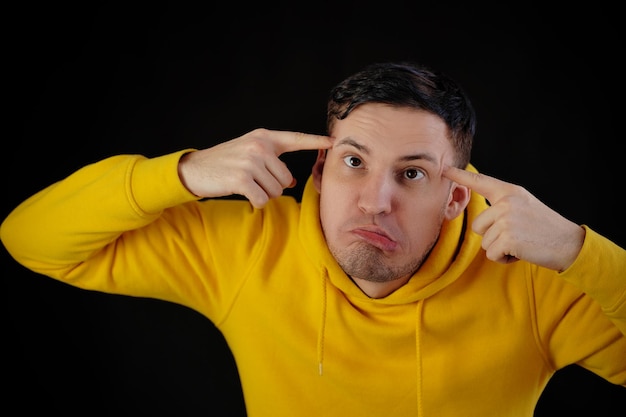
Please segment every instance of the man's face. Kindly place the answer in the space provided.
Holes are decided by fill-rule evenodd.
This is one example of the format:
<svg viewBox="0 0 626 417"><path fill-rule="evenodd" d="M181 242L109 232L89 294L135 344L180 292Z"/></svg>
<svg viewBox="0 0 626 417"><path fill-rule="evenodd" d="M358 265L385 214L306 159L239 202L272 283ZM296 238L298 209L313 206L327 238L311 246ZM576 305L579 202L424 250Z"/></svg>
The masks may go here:
<svg viewBox="0 0 626 417"><path fill-rule="evenodd" d="M380 104L367 104L357 107L346 119L336 121L331 135L334 141L333 148L320 152L313 171L315 185L320 193L320 220L329 248L346 273L370 296L384 296L403 285L419 267L437 240L443 220L455 217L464 209L469 191L453 184L441 175L443 164L453 164L453 149L447 137L447 127L441 119L428 112L407 108L398 108Z"/></svg>

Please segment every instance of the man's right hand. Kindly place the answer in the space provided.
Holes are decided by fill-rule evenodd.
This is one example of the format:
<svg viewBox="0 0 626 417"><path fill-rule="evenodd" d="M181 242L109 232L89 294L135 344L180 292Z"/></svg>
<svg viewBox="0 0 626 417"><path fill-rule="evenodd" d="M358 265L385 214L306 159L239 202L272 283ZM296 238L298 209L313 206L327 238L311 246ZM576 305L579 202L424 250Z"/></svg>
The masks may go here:
<svg viewBox="0 0 626 417"><path fill-rule="evenodd" d="M279 156L284 153L305 150L329 149L332 145L330 137L289 131L279 131L263 129L257 129L242 136L209 148L188 153L181 158L178 169L180 179L190 192L201 198L218 197L237 194L245 196L255 208L261 208L272 198L280 196L285 188L292 187L295 183L294 177Z"/></svg>

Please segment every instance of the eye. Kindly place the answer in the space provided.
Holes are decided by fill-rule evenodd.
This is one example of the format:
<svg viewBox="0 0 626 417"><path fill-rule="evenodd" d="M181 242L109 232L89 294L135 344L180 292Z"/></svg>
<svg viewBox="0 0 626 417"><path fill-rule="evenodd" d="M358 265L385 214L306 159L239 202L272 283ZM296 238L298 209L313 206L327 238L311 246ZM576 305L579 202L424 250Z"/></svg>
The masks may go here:
<svg viewBox="0 0 626 417"><path fill-rule="evenodd" d="M412 168L410 169L405 170L403 174L406 179L413 180L420 179L424 177L424 173L422 171L415 169Z"/></svg>
<svg viewBox="0 0 626 417"><path fill-rule="evenodd" d="M348 156L343 158L344 163L348 166L354 168L356 168L362 165L362 162L360 158L353 156Z"/></svg>

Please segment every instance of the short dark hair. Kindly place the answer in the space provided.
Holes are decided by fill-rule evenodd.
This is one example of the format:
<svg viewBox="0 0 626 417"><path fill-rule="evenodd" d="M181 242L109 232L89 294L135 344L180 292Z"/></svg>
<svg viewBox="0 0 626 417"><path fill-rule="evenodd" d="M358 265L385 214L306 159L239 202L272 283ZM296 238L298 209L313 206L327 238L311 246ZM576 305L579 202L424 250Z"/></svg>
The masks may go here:
<svg viewBox="0 0 626 417"><path fill-rule="evenodd" d="M425 110L440 117L448 127L450 140L456 153L455 164L464 169L470 161L472 145L476 127L476 118L474 109L467 95L456 82L444 74L415 63L407 62L387 62L372 64L343 80L331 90L327 108L327 133L331 133L335 121L344 119L358 106L367 103L381 103L401 107L408 107Z"/></svg>

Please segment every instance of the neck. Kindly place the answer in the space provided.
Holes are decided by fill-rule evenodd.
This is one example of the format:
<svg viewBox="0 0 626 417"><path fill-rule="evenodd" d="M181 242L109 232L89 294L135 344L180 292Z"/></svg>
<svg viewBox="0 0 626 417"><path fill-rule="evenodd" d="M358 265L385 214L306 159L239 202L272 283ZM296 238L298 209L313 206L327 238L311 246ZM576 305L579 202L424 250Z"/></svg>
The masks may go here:
<svg viewBox="0 0 626 417"><path fill-rule="evenodd" d="M365 294L369 297L374 299L383 298L389 295L407 283L411 277L411 275L390 281L382 282L375 282L353 277L351 277L352 280L361 290Z"/></svg>

